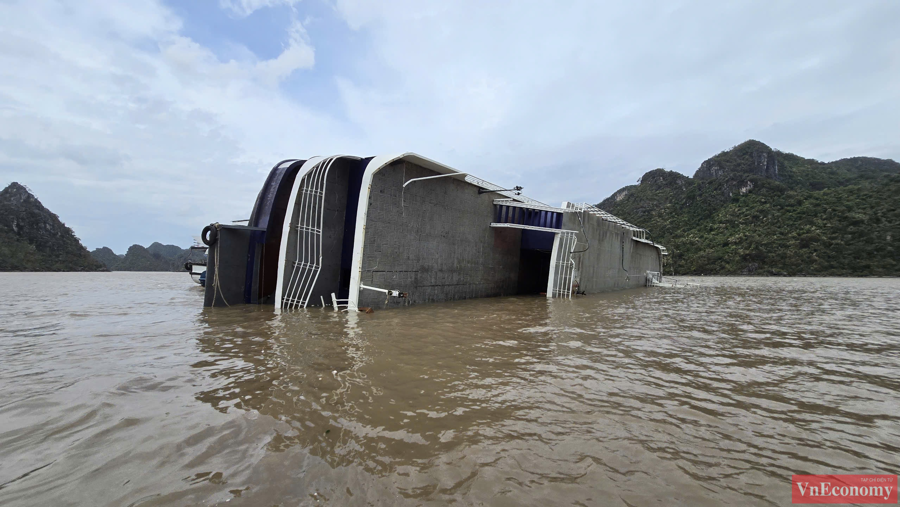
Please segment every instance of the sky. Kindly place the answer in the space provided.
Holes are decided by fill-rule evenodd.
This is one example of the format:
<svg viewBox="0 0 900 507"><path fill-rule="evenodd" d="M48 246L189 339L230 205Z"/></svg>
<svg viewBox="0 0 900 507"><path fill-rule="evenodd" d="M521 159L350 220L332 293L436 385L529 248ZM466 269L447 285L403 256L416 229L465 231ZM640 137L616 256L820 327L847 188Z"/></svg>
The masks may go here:
<svg viewBox="0 0 900 507"><path fill-rule="evenodd" d="M88 249L107 245L122 254L131 244L169 243L188 246L206 223L246 219L268 171L280 160L341 153L365 156L412 151L503 186L523 185L528 196L556 206L565 201L596 203L657 166L691 175L703 160L752 137L780 150L826 161L858 155L900 159L900 1L756 0L584 2L365 0L0 0L0 189L15 180L27 186L76 233Z"/></svg>

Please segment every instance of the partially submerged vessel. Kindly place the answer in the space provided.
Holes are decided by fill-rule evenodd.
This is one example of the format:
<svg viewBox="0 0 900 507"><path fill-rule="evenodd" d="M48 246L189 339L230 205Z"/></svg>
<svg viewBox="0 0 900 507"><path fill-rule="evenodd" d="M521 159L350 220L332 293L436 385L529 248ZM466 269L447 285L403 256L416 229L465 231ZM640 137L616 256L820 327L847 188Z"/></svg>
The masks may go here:
<svg viewBox="0 0 900 507"><path fill-rule="evenodd" d="M188 272L194 282L205 287L207 264L207 256L206 254L208 247L201 244L199 240L195 240L195 244L190 247L188 258L184 265L185 270Z"/></svg>
<svg viewBox="0 0 900 507"><path fill-rule="evenodd" d="M209 246L205 305L272 304L281 309L327 306L352 309L393 307L441 301L520 294L543 294L551 298L645 286L661 272L666 249L650 240L649 232L588 204L564 202L557 208L521 195L520 188L507 189L416 154L405 154L364 158L344 155L278 162L272 170L258 196L247 225L213 223L203 230L203 241Z"/></svg>

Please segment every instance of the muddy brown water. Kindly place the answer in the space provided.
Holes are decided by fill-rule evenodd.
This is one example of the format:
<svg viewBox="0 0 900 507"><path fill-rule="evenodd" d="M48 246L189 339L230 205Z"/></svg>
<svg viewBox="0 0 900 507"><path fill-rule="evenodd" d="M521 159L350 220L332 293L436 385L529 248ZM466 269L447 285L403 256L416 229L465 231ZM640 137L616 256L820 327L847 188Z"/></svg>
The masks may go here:
<svg viewBox="0 0 900 507"><path fill-rule="evenodd" d="M246 307L202 310L200 289L181 273L0 274L0 504L5 505L614 505L790 505L790 475L821 473L898 473L900 453L900 279L835 279L685 278L699 287L640 289L553 302L539 297L493 298L350 315L318 310L277 314L270 308Z"/></svg>

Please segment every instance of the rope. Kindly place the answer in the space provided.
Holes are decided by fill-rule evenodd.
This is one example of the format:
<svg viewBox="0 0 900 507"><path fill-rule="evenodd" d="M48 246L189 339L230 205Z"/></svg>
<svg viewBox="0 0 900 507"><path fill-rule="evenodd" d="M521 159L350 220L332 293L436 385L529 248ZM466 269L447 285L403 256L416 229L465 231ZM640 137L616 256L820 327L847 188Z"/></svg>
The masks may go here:
<svg viewBox="0 0 900 507"><path fill-rule="evenodd" d="M404 184L401 187L401 217L405 218L405 206L404 202L405 198L405 186L406 180L405 176L406 170L406 164L404 161L403 166L403 171L402 180Z"/></svg>
<svg viewBox="0 0 900 507"><path fill-rule="evenodd" d="M581 215L584 213L584 207L582 207L581 212L577 212L575 213L581 225L582 232L586 239L587 246L583 250L570 252L573 254L577 254L585 252L590 248L590 240L588 236L585 231L584 224L583 220Z"/></svg>
<svg viewBox="0 0 900 507"><path fill-rule="evenodd" d="M213 307L215 302L215 294L217 293L221 296L221 300L222 300L228 308L230 305L225 298L220 286L219 281L220 250L219 247L221 243L221 237L218 237L216 243L216 259L213 283L214 281L214 294ZM219 230L219 223L214 223L217 230Z"/></svg>

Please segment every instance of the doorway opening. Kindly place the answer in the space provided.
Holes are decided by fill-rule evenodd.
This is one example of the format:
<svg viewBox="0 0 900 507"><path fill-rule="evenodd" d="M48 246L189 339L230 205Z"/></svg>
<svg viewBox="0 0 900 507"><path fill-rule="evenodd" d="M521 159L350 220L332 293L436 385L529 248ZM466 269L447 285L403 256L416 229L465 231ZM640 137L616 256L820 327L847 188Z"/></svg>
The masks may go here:
<svg viewBox="0 0 900 507"><path fill-rule="evenodd" d="M546 294L550 270L551 254L555 234L550 232L527 230L522 230L522 236L520 254L517 294L524 295L531 295Z"/></svg>
<svg viewBox="0 0 900 507"><path fill-rule="evenodd" d="M366 168L373 157L357 160L348 170L348 178L345 215L341 253L341 259L337 299L346 299L350 297L349 292L352 263L352 256L355 238L357 213L363 176Z"/></svg>

